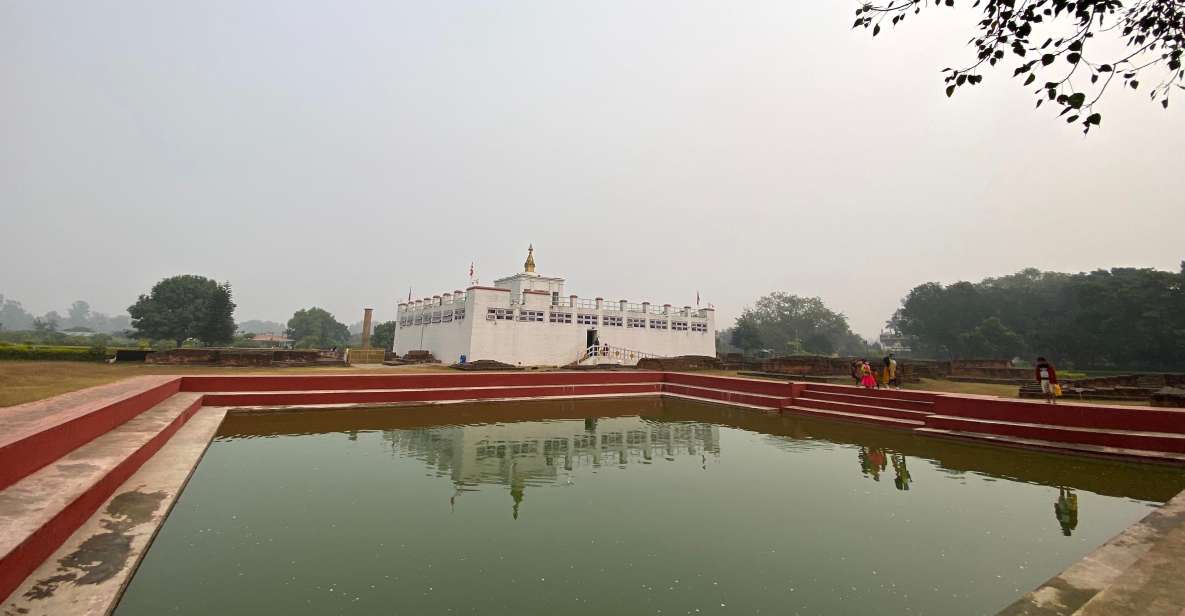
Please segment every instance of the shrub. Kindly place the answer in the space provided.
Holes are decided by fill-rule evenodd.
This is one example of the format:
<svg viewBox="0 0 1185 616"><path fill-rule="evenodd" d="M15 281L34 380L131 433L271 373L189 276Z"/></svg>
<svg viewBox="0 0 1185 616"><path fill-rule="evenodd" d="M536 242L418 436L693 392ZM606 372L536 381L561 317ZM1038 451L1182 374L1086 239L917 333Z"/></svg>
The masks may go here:
<svg viewBox="0 0 1185 616"><path fill-rule="evenodd" d="M90 347L76 346L59 346L0 343L0 360L40 360L63 361L101 361L107 358L107 348L100 345Z"/></svg>

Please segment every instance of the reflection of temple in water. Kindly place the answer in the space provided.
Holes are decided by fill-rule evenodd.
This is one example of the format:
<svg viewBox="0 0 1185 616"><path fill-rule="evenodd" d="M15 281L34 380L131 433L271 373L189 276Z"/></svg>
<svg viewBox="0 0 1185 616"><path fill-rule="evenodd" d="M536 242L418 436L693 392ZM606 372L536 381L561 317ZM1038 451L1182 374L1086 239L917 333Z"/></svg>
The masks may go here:
<svg viewBox="0 0 1185 616"><path fill-rule="evenodd" d="M438 427L383 431L383 437L399 453L421 460L434 469L439 476L448 476L457 487L485 483L508 484L515 502L515 517L527 486L554 482L561 474L585 467L597 468L606 465L648 464L657 459L673 460L679 456L696 456L705 461L708 454L719 456L719 432L715 425L692 422L662 422L636 417L586 418L585 419Z"/></svg>

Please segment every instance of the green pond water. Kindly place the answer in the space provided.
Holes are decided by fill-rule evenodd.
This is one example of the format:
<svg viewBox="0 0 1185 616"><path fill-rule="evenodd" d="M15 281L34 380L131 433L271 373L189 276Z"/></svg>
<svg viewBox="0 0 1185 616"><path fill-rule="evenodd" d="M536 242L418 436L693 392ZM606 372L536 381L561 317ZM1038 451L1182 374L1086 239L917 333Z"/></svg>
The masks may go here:
<svg viewBox="0 0 1185 616"><path fill-rule="evenodd" d="M226 420L135 575L116 612L120 616L174 614L404 614L409 615L510 614L993 614L1185 488L1185 476L1176 470L973 445L851 424L772 415L669 399L641 398L231 415Z"/></svg>

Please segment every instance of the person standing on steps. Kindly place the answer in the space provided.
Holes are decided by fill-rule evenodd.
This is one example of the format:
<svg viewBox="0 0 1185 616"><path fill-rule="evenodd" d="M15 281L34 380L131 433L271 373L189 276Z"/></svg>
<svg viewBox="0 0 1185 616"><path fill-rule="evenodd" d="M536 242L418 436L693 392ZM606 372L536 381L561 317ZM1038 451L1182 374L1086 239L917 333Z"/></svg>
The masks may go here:
<svg viewBox="0 0 1185 616"><path fill-rule="evenodd" d="M890 389L897 385L897 363L895 359L894 354L890 352L883 359L883 366L882 383L886 389Z"/></svg>
<svg viewBox="0 0 1185 616"><path fill-rule="evenodd" d="M868 389L874 389L879 387L872 368L867 360L861 360L860 367L860 384Z"/></svg>
<svg viewBox="0 0 1185 616"><path fill-rule="evenodd" d="M1044 357L1038 357L1035 367L1035 376L1038 381L1045 396L1047 403L1056 404L1058 381L1055 367Z"/></svg>

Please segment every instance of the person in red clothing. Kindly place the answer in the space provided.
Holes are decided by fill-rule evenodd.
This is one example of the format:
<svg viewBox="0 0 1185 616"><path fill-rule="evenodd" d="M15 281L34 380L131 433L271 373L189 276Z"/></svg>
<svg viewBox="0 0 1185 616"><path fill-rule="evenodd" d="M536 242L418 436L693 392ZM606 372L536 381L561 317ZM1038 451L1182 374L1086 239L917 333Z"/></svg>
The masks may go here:
<svg viewBox="0 0 1185 616"><path fill-rule="evenodd" d="M1048 403L1056 404L1056 396L1055 387L1058 381L1055 367L1045 357L1038 357L1035 367L1035 376L1039 383Z"/></svg>

